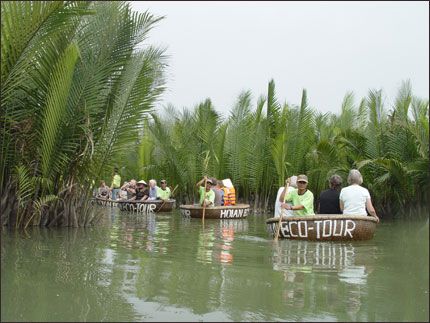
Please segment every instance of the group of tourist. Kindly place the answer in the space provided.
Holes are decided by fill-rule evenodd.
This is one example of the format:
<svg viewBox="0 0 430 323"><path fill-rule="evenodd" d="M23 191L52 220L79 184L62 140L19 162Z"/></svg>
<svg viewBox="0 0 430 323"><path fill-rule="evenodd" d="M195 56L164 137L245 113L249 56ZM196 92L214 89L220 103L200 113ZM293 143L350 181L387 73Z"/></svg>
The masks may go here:
<svg viewBox="0 0 430 323"><path fill-rule="evenodd" d="M369 191L360 185L364 182L361 173L353 168L349 173L347 181L349 186L342 188L342 178L336 174L329 179L330 189L321 192L317 210L319 214L365 215L368 213L379 220L372 204ZM149 185L143 180L137 181L132 179L121 186L121 177L115 168L110 188L105 181L101 181L96 197L117 200L140 201L161 199L168 200L172 193L165 180L160 180L159 188L155 179L149 180ZM314 215L314 195L308 188L308 177L303 174L296 176L291 176L285 182L285 186L279 189L275 209L275 216L285 215L290 216L299 216ZM219 180L205 176L196 185L199 191L199 205L207 207L220 206L230 206L236 204L235 190L230 179Z"/></svg>
<svg viewBox="0 0 430 323"><path fill-rule="evenodd" d="M133 201L158 200L156 199L167 200L170 198L172 193L170 189L167 185L167 181L163 179L160 182L160 187L157 186L157 181L154 179L149 180L149 185L145 180L136 181L134 178L127 182L127 180L121 187L121 178L116 168L115 168L111 186L107 186L103 179L100 183L96 197L108 199L109 198L113 200Z"/></svg>
<svg viewBox="0 0 430 323"><path fill-rule="evenodd" d="M330 188L322 192L319 199L318 210L318 214L334 214L357 215L367 215L367 211L372 216L379 220L372 204L370 194L368 190L361 186L363 179L361 174L357 169L352 169L349 173L347 180L349 186L342 188L342 178L338 175L332 175L329 181ZM314 197L312 192L307 189L308 183L308 179L306 175L291 176L286 180L284 188L280 188L278 194L279 208L284 212L275 212L275 216L285 215L290 216L296 215L297 216L314 215Z"/></svg>
<svg viewBox="0 0 430 323"><path fill-rule="evenodd" d="M227 179L223 181L215 178L209 178L205 175L196 185L199 191L199 205L207 207L220 206L226 206L235 205L236 201L235 190L231 182L231 180Z"/></svg>

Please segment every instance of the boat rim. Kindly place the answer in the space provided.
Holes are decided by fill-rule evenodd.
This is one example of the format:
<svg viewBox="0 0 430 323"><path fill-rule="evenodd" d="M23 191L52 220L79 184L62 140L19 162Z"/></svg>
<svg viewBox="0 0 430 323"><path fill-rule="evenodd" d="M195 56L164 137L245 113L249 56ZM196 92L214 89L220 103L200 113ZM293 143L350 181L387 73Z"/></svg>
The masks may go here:
<svg viewBox="0 0 430 323"><path fill-rule="evenodd" d="M283 215L282 222L289 221L301 221L306 220L304 221L323 220L360 220L369 221L377 223L379 221L375 217L371 216L363 215L358 215L336 214L318 214L320 215L298 216L293 216L287 217ZM273 217L266 220L266 224L279 222L279 217Z"/></svg>
<svg viewBox="0 0 430 323"><path fill-rule="evenodd" d="M221 206L209 206L204 209L209 210L220 210L228 208L229 209L237 209L250 208L250 205L248 204L235 204L237 205ZM180 205L179 208L184 209L197 209L195 210L203 209L203 207L198 205Z"/></svg>

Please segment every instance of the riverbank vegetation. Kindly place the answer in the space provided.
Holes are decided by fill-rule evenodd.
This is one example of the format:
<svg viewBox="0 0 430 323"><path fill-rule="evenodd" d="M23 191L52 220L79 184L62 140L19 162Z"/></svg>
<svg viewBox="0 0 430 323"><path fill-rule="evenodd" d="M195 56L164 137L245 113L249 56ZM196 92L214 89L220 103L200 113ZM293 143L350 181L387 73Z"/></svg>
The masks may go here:
<svg viewBox="0 0 430 323"><path fill-rule="evenodd" d="M240 94L228 117L224 118L217 112L209 99L199 104L192 110L179 111L170 105L164 112L152 114L153 119L145 123L144 134L140 139L135 151L130 153L123 166L124 176L144 178L167 178L172 185L179 185L179 201L191 204L196 194L195 183L205 175L232 179L239 199L252 204L255 209L267 210L273 204L278 188L283 185L285 178L294 174L307 174L309 178L309 188L317 198L321 191L328 188L328 178L334 173L341 175L345 186L348 171L356 167L362 172L365 186L369 189L379 214L393 214L405 208L428 204L429 198L429 107L427 99L421 99L413 95L411 85L408 81L402 83L392 106L386 106L382 90L370 90L367 96L356 102L353 93L346 93L338 114L322 113L309 106L307 91L303 90L300 105L294 105L278 102L273 80L268 83L267 94L254 101L250 92Z"/></svg>
<svg viewBox="0 0 430 323"><path fill-rule="evenodd" d="M219 114L208 98L191 110L178 110L169 105L164 111L154 112L155 103L164 90L166 59L164 49L147 45L148 32L162 19L149 14L133 12L127 2L43 2L10 1L1 3L1 128L0 190L1 224L17 227L32 225L87 226L95 220L89 202L93 189L100 179L110 180L113 167L119 166L123 181L132 178L142 179L165 178L172 187L179 185L177 193L178 202L189 203L196 197L195 183L205 175L232 179L239 200L251 203L255 210L267 210L273 203L278 188L287 176L304 172L310 179L309 187L317 198L331 174L337 173L345 179L350 168L360 168L377 208L383 213L392 213L399 208L427 204L429 199L429 115L428 100L415 97L408 82L403 83L393 106L385 106L382 90L370 90L366 97L356 102L352 93L346 95L338 113L321 113L310 107L305 89L299 105L282 103L277 100L274 81L269 81L267 93L255 100L250 92L242 92L227 118Z"/></svg>
<svg viewBox="0 0 430 323"><path fill-rule="evenodd" d="M29 225L46 225L85 226L92 222L89 200L95 180L113 169L113 160L121 159L124 152L132 149L143 126L143 120L164 88L164 70L166 63L163 49L147 45L146 40L149 32L160 19L147 12L137 13L132 11L129 4L122 2L7 1L1 3L1 158L0 163L1 223L17 227L25 227Z"/></svg>

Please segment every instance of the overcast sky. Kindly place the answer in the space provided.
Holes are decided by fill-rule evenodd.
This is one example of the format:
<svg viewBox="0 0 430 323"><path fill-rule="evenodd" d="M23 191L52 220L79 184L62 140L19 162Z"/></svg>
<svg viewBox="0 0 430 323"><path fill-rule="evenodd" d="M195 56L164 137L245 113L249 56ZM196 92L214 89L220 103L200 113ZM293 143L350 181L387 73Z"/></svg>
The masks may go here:
<svg viewBox="0 0 430 323"><path fill-rule="evenodd" d="M149 10L152 14L166 16L150 33L149 44L166 46L169 57L167 72L167 89L159 106L170 103L179 108L186 107L190 108L209 97L218 111L227 116L241 91L251 90L255 103L261 94L266 94L269 80L275 79L277 98L282 103L299 104L302 90L307 88L310 105L320 112L339 112L343 97L349 91L354 91L357 101L368 94L368 89L383 89L386 97L386 107L390 108L401 82L409 78L415 95L429 99L429 2L159 2L131 2L134 9L140 11Z"/></svg>

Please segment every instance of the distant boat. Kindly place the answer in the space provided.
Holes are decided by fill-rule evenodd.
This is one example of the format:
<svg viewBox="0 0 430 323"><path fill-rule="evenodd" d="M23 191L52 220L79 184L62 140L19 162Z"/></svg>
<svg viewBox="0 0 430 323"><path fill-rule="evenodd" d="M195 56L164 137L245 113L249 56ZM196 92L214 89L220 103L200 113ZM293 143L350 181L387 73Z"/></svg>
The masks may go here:
<svg viewBox="0 0 430 323"><path fill-rule="evenodd" d="M152 200L138 201L132 200L134 201L121 200L116 202L117 206L123 211L127 211L141 213L149 213L168 212L172 211L173 206L175 202L174 198L166 201L160 200Z"/></svg>
<svg viewBox="0 0 430 323"><path fill-rule="evenodd" d="M283 217L281 223L281 228L279 234L279 238L300 240L323 241L337 241L360 240L367 240L372 239L376 229L377 219L371 216L363 216L324 214L309 216L303 216ZM266 222L269 230L275 237L278 231L279 217L267 219Z"/></svg>
<svg viewBox="0 0 430 323"><path fill-rule="evenodd" d="M250 205L246 204L238 204L231 206L227 206L205 207L205 219L229 219L244 218L248 216ZM180 208L181 213L184 217L193 218L202 218L203 214L203 207L198 205L181 205Z"/></svg>

